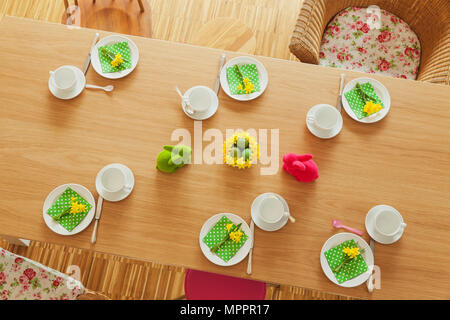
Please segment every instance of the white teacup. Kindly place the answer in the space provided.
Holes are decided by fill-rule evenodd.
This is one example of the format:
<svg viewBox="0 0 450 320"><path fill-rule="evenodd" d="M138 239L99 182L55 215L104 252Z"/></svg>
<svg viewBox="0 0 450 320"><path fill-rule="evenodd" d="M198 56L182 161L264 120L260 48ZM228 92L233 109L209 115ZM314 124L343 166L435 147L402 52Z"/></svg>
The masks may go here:
<svg viewBox="0 0 450 320"><path fill-rule="evenodd" d="M323 132L325 134L330 134L333 130L339 123L339 113L336 108L329 105L319 105L316 110L313 114L307 117L307 121Z"/></svg>
<svg viewBox="0 0 450 320"><path fill-rule="evenodd" d="M213 104L213 100L211 94L215 94L210 88L203 86L197 86L190 89L188 94L183 97L183 101L185 104L185 108L186 112L192 115L199 115L207 111Z"/></svg>
<svg viewBox="0 0 450 320"><path fill-rule="evenodd" d="M284 206L281 200L274 196L270 196L263 198L260 202L258 210L259 211L259 215L262 221L270 225L276 224L280 222L284 216L289 218L290 214L284 210Z"/></svg>
<svg viewBox="0 0 450 320"><path fill-rule="evenodd" d="M76 74L74 70L69 66L62 66L60 67L54 71L50 71L50 76L53 86L58 89L61 93L67 93L71 91L75 88L76 82Z"/></svg>
<svg viewBox="0 0 450 320"><path fill-rule="evenodd" d="M112 193L116 193L120 191L131 192L132 186L126 182L126 178L125 173L121 168L113 167L109 167L102 173L101 180L102 185L105 191Z"/></svg>
<svg viewBox="0 0 450 320"><path fill-rule="evenodd" d="M402 232L406 225L403 221L403 219L399 212L395 210L384 209L376 214L375 219L375 228L377 232L384 236L388 237L392 237Z"/></svg>

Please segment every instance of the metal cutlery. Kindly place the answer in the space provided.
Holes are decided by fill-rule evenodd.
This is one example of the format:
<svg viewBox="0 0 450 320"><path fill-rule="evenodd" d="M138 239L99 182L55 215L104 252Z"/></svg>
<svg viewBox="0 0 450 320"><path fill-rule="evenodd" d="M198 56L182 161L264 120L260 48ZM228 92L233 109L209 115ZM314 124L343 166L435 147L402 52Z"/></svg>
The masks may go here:
<svg viewBox="0 0 450 320"><path fill-rule="evenodd" d="M226 58L226 56L224 52L221 56L220 63L220 65L214 89L214 91L217 95L218 94L220 87L220 77L221 71L225 62Z"/></svg>
<svg viewBox="0 0 450 320"><path fill-rule="evenodd" d="M101 214L102 210L103 199L102 196L99 195L97 203L97 205L95 217L95 223L93 233L91 239L91 243L95 243L96 241L96 239L98 224Z"/></svg>
<svg viewBox="0 0 450 320"><path fill-rule="evenodd" d="M340 86L339 90L339 94L336 107L337 108L339 112L341 112L342 106L342 95L344 87L345 75L346 74L341 74Z"/></svg>
<svg viewBox="0 0 450 320"><path fill-rule="evenodd" d="M250 227L252 240L251 238L251 245L248 258L247 274L249 274L249 276L252 272L252 255L254 244L254 227L255 225L253 219L251 221Z"/></svg>
<svg viewBox="0 0 450 320"><path fill-rule="evenodd" d="M373 292L374 287L373 280L373 271L374 273L373 269L372 272L369 277L366 283L367 287L367 288L370 293ZM370 247L372 251L373 256L374 254L374 241L371 237L370 240Z"/></svg>
<svg viewBox="0 0 450 320"><path fill-rule="evenodd" d="M89 67L91 60L91 54L92 48L97 42L99 38L99 33L96 33L95 35L91 46L87 57L83 68L83 72L85 75Z"/></svg>

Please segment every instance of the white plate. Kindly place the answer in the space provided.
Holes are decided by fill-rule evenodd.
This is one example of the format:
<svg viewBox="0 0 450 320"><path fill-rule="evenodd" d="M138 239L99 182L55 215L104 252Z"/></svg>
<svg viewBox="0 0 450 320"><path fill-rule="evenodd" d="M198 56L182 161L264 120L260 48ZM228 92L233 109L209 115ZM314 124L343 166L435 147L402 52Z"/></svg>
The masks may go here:
<svg viewBox="0 0 450 320"><path fill-rule="evenodd" d="M62 235L73 235L78 233L82 231L88 227L94 217L95 213L95 201L93 196L89 190L83 186L76 184L71 183L62 185L54 189L47 197L44 202L43 209L43 217L45 222L50 229L56 233ZM72 231L68 231L57 222L49 215L47 213L48 209L53 205L58 198L69 186L72 189L76 192L88 202L92 205L91 209L85 217Z"/></svg>
<svg viewBox="0 0 450 320"><path fill-rule="evenodd" d="M221 86L223 90L227 95L236 100L243 101L247 101L252 100L260 96L264 92L267 87L268 83L268 75L267 71L262 63L255 59L251 57L247 56L240 56L230 60L225 64L221 70L220 75L220 80ZM226 73L227 67L231 67L237 64L239 65L252 64L256 64L258 72L260 84L260 91L249 94L236 95L232 95L230 91Z"/></svg>
<svg viewBox="0 0 450 320"><path fill-rule="evenodd" d="M121 201L130 195L134 187L134 176L132 171L126 165L115 163L117 164L110 164L101 169L97 175L96 180L96 188L99 195L105 200L113 202ZM126 184L130 184L131 188L129 192L122 190L112 193L104 190L103 186L101 182L101 176L106 169L111 167L118 168L124 170L125 174Z"/></svg>
<svg viewBox="0 0 450 320"><path fill-rule="evenodd" d="M100 75L106 78L111 79L117 79L122 78L126 76L132 72L135 68L138 62L139 58L139 52L138 48L134 42L130 39L123 36L116 35L112 35L106 37L102 39L92 48L91 53L91 63L95 71ZM98 52L98 48L103 46L120 42L124 42L124 41L128 42L128 45L130 49L132 67L118 72L107 73L103 73L102 70Z"/></svg>
<svg viewBox="0 0 450 320"><path fill-rule="evenodd" d="M259 204L262 199L268 196L274 196L280 199L283 204L285 212L289 212L289 208L287 203L284 198L277 194L273 193L264 193L255 198L252 204L251 209L251 213L252 219L259 228L265 231L276 231L284 227L289 219L287 216L283 216L279 223L272 225L270 225L260 219L257 208L259 207Z"/></svg>
<svg viewBox="0 0 450 320"><path fill-rule="evenodd" d="M374 258L373 253L370 247L365 240L358 236L352 233L338 233L329 238L325 243L322 248L320 254L320 258L321 266L323 271L330 281L340 286L345 287L355 287L360 285L366 282L372 272L374 265ZM356 277L340 284L337 282L336 278L329 265L324 253L330 249L342 243L352 239L358 243L359 247L365 251L362 255L368 267L367 271Z"/></svg>
<svg viewBox="0 0 450 320"><path fill-rule="evenodd" d="M343 125L343 121L342 116L339 112L339 116L338 123L334 129L329 133L325 134L313 124L310 124L307 120L306 123L307 127L312 134L319 138L324 139L330 139L334 137L339 134L342 129ZM324 105L329 106L331 105L324 104L320 104L312 107L308 112L306 116L306 119L314 114L317 108Z"/></svg>
<svg viewBox="0 0 450 320"><path fill-rule="evenodd" d="M231 213L220 213L213 216L206 221L202 227L200 233L199 237L200 247L203 253L207 259L217 265L224 266L231 266L236 264L242 261L247 255L251 247L251 242L252 237L250 229L247 223L243 219L236 215ZM245 233L248 237L247 241L244 244L234 256L227 262L226 262L210 250L210 249L203 241L203 239L206 235L213 227L223 216L225 216L229 219L236 225L242 222L241 228Z"/></svg>
<svg viewBox="0 0 450 320"><path fill-rule="evenodd" d="M402 231L392 237L388 237L381 234L376 230L374 225L375 223L375 219L376 213L382 209L389 210L397 211L396 209L390 206L386 205L377 205L369 210L366 216L365 222L365 226L367 231L371 238L378 242L382 244L391 244L399 240L402 236L405 229L402 229ZM403 223L403 218L402 221Z"/></svg>
<svg viewBox="0 0 450 320"><path fill-rule="evenodd" d="M83 91L85 87L86 81L85 77L83 73L79 68L72 66L67 66L71 68L75 71L75 72L77 80L74 89L69 92L62 92L55 87L53 85L51 77L50 76L48 84L50 92L56 97L60 99L66 100L75 98L76 97Z"/></svg>
<svg viewBox="0 0 450 320"><path fill-rule="evenodd" d="M196 114L192 115L188 113L185 109L186 105L184 101L182 101L182 109L187 116L195 120L204 120L208 119L214 115L217 111L219 102L217 96L214 91L209 88L208 87L213 103L212 101L212 106L207 110L198 115ZM184 96L189 96L192 90L198 87L198 86L191 88L185 92Z"/></svg>
<svg viewBox="0 0 450 320"><path fill-rule="evenodd" d="M355 120L362 123L372 123L377 122L384 118L388 113L390 109L391 99L388 91L386 87L380 82L376 80L371 78L366 78L364 77L355 79L347 83L347 84L344 88L342 98L342 103L345 110L350 117ZM345 93L354 89L357 82L361 84L365 83L370 82L374 88L375 92L380 98L384 104L384 108L378 112L362 119L358 119L348 103L348 102L345 96Z"/></svg>

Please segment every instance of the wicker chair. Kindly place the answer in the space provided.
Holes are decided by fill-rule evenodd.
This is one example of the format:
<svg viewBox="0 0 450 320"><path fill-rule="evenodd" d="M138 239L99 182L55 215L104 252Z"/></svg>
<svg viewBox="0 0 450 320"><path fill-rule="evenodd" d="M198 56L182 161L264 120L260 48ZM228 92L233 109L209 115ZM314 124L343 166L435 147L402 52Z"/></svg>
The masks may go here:
<svg viewBox="0 0 450 320"><path fill-rule="evenodd" d="M450 2L446 0L369 0L304 0L290 44L290 51L302 61L307 63L318 64L321 41L324 30L331 19L340 11L350 6L365 7L376 5L402 18L416 33L421 43L422 52L420 68L417 80L450 85Z"/></svg>

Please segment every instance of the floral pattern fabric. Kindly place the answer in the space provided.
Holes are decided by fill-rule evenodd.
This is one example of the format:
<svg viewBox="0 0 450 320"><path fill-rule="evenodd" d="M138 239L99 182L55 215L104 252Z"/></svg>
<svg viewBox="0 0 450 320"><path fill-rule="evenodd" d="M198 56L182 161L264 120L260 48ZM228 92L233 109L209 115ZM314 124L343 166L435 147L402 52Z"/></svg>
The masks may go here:
<svg viewBox="0 0 450 320"><path fill-rule="evenodd" d="M370 27L368 23L372 15L364 8L350 7L338 13L328 25L322 38L319 65L328 66L357 71L380 74L405 79L416 79L421 56L420 43L416 34L404 21L387 11L381 10L380 28Z"/></svg>
<svg viewBox="0 0 450 320"><path fill-rule="evenodd" d="M36 262L23 257L19 256L0 248L0 300L71 300L75 299L84 292L84 288L82 284L69 276L60 272L44 266Z"/></svg>

